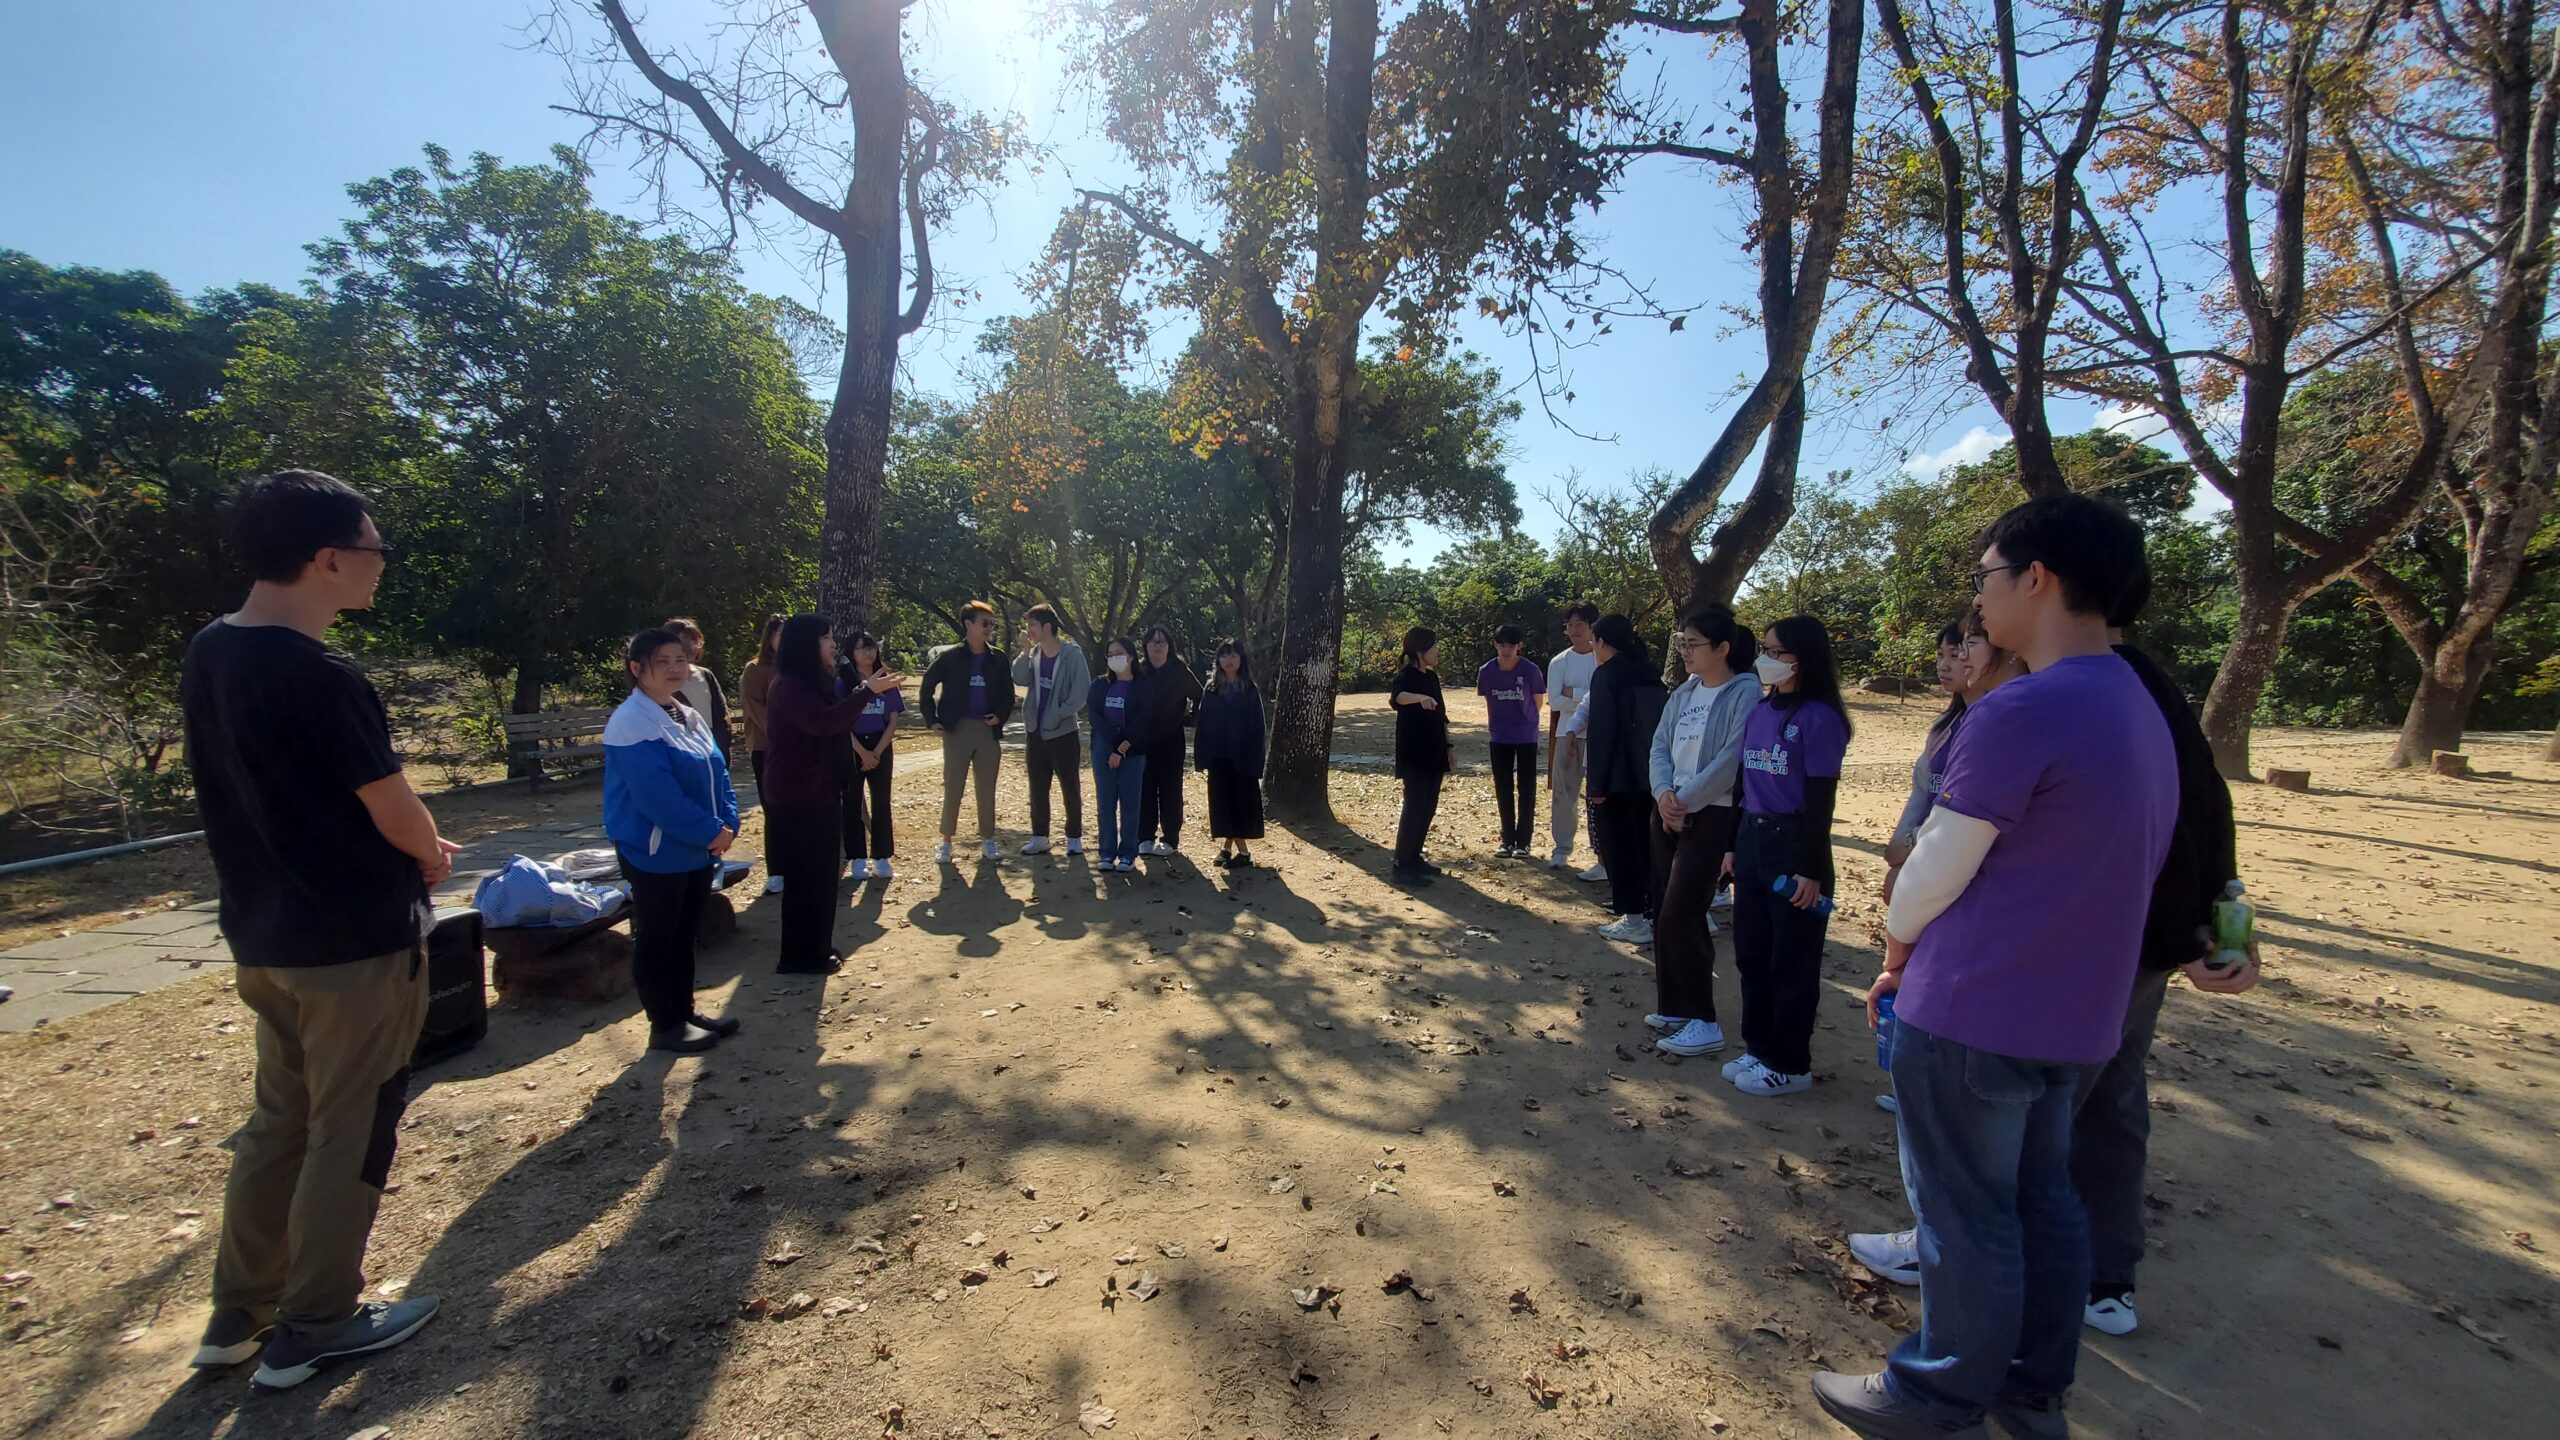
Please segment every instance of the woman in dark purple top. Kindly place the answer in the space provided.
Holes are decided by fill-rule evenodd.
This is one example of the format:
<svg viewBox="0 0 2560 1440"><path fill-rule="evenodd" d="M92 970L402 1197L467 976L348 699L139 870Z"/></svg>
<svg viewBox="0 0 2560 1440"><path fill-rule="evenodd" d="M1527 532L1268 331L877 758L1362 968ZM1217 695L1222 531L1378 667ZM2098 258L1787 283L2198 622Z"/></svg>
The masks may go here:
<svg viewBox="0 0 2560 1440"><path fill-rule="evenodd" d="M840 878L842 806L837 745L861 717L864 695L835 695L835 646L824 617L804 613L787 620L777 648L778 675L767 698L767 759L764 804L768 867L784 879L778 972L789 974L831 974L841 966L832 942L832 924ZM876 673L866 689L893 687L899 677Z"/></svg>
<svg viewBox="0 0 2560 1440"><path fill-rule="evenodd" d="M849 878L859 881L891 879L894 847L890 806L895 720L906 709L899 676L886 691L869 684L885 667L875 636L862 631L852 641L846 663L839 670L839 695L861 694L864 702L839 758L844 766L844 847L850 865Z"/></svg>
<svg viewBox="0 0 2560 1440"><path fill-rule="evenodd" d="M1742 814L1728 866L1735 880L1734 951L1742 994L1745 1055L1725 1067L1726 1077L1748 1095L1792 1094L1811 1085L1810 1043L1820 999L1821 957L1836 879L1830 833L1850 724L1843 706L1831 638L1818 619L1797 615L1777 622L1764 635L1755 668L1770 692L1745 720L1741 780Z"/></svg>

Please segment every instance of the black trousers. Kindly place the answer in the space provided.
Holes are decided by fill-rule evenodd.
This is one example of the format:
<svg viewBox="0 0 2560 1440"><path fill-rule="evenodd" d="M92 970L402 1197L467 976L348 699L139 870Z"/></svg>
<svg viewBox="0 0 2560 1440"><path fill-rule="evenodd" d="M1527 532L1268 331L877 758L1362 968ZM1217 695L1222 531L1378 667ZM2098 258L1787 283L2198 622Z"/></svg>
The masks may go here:
<svg viewBox="0 0 2560 1440"><path fill-rule="evenodd" d="M1446 776L1443 772L1433 771L1426 774L1401 776L1402 797L1393 862L1398 870L1413 870L1421 865L1423 843L1436 814Z"/></svg>
<svg viewBox="0 0 2560 1440"><path fill-rule="evenodd" d="M1498 809L1502 846L1528 847L1536 787L1538 744L1531 742L1518 744L1496 743L1490 745L1494 786Z"/></svg>
<svg viewBox="0 0 2560 1440"><path fill-rule="evenodd" d="M1589 807L1594 847L1606 869L1610 890L1609 910L1616 915L1649 915L1652 903L1652 851L1645 829L1658 814L1650 797L1637 791L1609 795Z"/></svg>
<svg viewBox="0 0 2560 1440"><path fill-rule="evenodd" d="M1030 828L1033 836L1048 837L1051 827L1051 786L1053 778L1064 795L1065 835L1075 839L1084 836L1083 736L1077 729L1055 738L1029 737L1025 743L1030 791Z"/></svg>
<svg viewBox="0 0 2560 1440"><path fill-rule="evenodd" d="M1740 820L1735 843L1735 898L1733 916L1735 963L1743 996L1743 1037L1747 1050L1771 1069L1789 1075L1811 1073L1810 1044L1820 999L1822 955L1829 917L1814 910L1800 910L1772 891L1773 881L1799 873L1801 816L1746 813Z"/></svg>
<svg viewBox="0 0 2560 1440"><path fill-rule="evenodd" d="M767 869L784 880L778 965L783 972L819 968L834 954L832 936L842 859L839 847L842 813L830 808L786 808L770 805L765 808Z"/></svg>
<svg viewBox="0 0 2560 1440"><path fill-rule="evenodd" d="M894 748L883 754L877 767L867 772L858 772L841 783L842 833L843 858L857 860L892 858L894 851L890 797L895 754Z"/></svg>
<svg viewBox="0 0 2560 1440"><path fill-rule="evenodd" d="M1261 784L1259 778L1243 776L1229 761L1213 761L1206 770L1209 823L1211 837L1221 839L1256 840L1264 837L1265 829Z"/></svg>
<svg viewBox="0 0 2560 1440"><path fill-rule="evenodd" d="M2091 1290L2132 1290L2145 1247L2144 1180L2150 1127L2146 1067L2171 972L2144 968L2136 975L2118 1052L2102 1065L2086 1067L2076 1097L2070 1160L2072 1176L2090 1220Z"/></svg>
<svg viewBox="0 0 2560 1440"><path fill-rule="evenodd" d="M757 791L758 804L762 804L766 759L768 753L764 750L755 750L750 753L751 768Z"/></svg>
<svg viewBox="0 0 2560 1440"><path fill-rule="evenodd" d="M1170 739L1145 748L1146 765L1140 779L1137 830L1137 841L1160 839L1165 845L1178 847L1185 814L1184 782L1187 766L1185 733L1178 731Z"/></svg>
<svg viewBox="0 0 2560 1440"><path fill-rule="evenodd" d="M681 1028L692 1016L696 967L696 943L714 872L711 867L680 873L656 873L637 868L628 852L621 852L622 873L632 892L632 975L634 988L653 1029Z"/></svg>
<svg viewBox="0 0 2560 1440"><path fill-rule="evenodd" d="M1665 830L1657 812L1648 823L1653 884L1654 937L1653 954L1658 986L1657 1014L1715 1022L1714 986L1715 944L1709 928L1709 907L1720 882L1721 863L1733 840L1736 813L1731 806L1710 806L1689 814L1681 831Z"/></svg>

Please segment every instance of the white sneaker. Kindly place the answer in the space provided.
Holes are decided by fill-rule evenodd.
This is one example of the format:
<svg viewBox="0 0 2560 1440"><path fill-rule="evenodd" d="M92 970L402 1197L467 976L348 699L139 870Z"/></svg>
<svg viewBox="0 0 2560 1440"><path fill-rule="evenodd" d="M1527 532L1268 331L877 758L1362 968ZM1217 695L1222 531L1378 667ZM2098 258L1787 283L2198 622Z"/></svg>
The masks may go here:
<svg viewBox="0 0 2560 1440"><path fill-rule="evenodd" d="M1596 933L1606 938L1617 939L1623 934L1629 917L1619 916L1594 927Z"/></svg>
<svg viewBox="0 0 2560 1440"><path fill-rule="evenodd" d="M2122 1336L2134 1332L2138 1322L2132 1294L2128 1291L2121 1296L2112 1296L2088 1302L2084 1312L2086 1326L2112 1336Z"/></svg>
<svg viewBox="0 0 2560 1440"><path fill-rule="evenodd" d="M1150 840L1139 842L1135 849L1135 854L1141 856L1151 856L1159 852L1157 842Z"/></svg>
<svg viewBox="0 0 2560 1440"><path fill-rule="evenodd" d="M1711 901L1710 909L1731 909L1734 903L1734 890L1729 887L1717 892Z"/></svg>
<svg viewBox="0 0 2560 1440"><path fill-rule="evenodd" d="M1159 857L1179 857L1181 853L1177 844L1169 841L1157 842L1152 853Z"/></svg>
<svg viewBox="0 0 2560 1440"><path fill-rule="evenodd" d="M882 881L893 879L894 875L891 862L885 858L874 861L870 879Z"/></svg>
<svg viewBox="0 0 2560 1440"><path fill-rule="evenodd" d="M1051 849L1051 841L1046 835L1039 835L1028 840L1019 848L1022 855L1035 855L1045 853Z"/></svg>
<svg viewBox="0 0 2560 1440"><path fill-rule="evenodd" d="M848 863L846 878L858 881L866 881L871 875L871 862L866 859L855 859Z"/></svg>
<svg viewBox="0 0 2560 1440"><path fill-rule="evenodd" d="M1899 1285L1916 1286L1920 1284L1920 1264L1916 1242L1916 1229L1890 1233L1852 1233L1847 1239L1852 1256L1881 1278Z"/></svg>
<svg viewBox="0 0 2560 1440"><path fill-rule="evenodd" d="M1720 933L1717 924L1711 915L1703 916L1707 934L1712 937Z"/></svg>
<svg viewBox="0 0 2560 1440"><path fill-rule="evenodd" d="M1123 857L1114 859L1111 863L1111 868L1116 872L1132 872L1135 868L1134 860Z"/></svg>
<svg viewBox="0 0 2560 1440"><path fill-rule="evenodd" d="M1623 933L1615 937L1624 943L1636 946L1646 946L1652 944L1654 939L1654 927L1651 919L1638 915L1627 917L1627 926Z"/></svg>
<svg viewBox="0 0 2560 1440"><path fill-rule="evenodd" d="M1607 872L1604 865L1600 864L1595 865L1579 873L1578 878L1586 882L1605 882L1608 878Z"/></svg>
<svg viewBox="0 0 2560 1440"><path fill-rule="evenodd" d="M1643 1023L1652 1028L1667 1031L1676 1030L1690 1022L1689 1018L1672 1016L1656 1013L1649 1013L1643 1017Z"/></svg>
<svg viewBox="0 0 2560 1440"><path fill-rule="evenodd" d="M1568 862L1568 851L1558 850L1551 853L1547 861L1547 868L1554 870L1560 870L1565 868Z"/></svg>
<svg viewBox="0 0 2560 1440"><path fill-rule="evenodd" d="M935 863L944 864L954 863L954 847L952 842L947 840L939 843L934 853Z"/></svg>
<svg viewBox="0 0 2560 1440"><path fill-rule="evenodd" d="M1746 1094L1764 1096L1776 1096L1796 1093L1810 1088L1813 1082L1809 1074L1786 1074L1774 1071L1763 1064L1736 1076L1733 1081L1736 1088Z"/></svg>
<svg viewBox="0 0 2560 1440"><path fill-rule="evenodd" d="M1069 836L1065 842L1065 853L1072 855L1083 853L1084 847L1083 842L1080 836Z"/></svg>
<svg viewBox="0 0 2560 1440"><path fill-rule="evenodd" d="M1675 1034L1657 1041L1657 1049L1683 1056L1703 1056L1719 1052L1725 1046L1725 1038L1719 1024L1692 1018Z"/></svg>
<svg viewBox="0 0 2560 1440"><path fill-rule="evenodd" d="M1898 1102L1895 1096L1890 1093L1876 1095L1875 1102L1878 1108L1888 1113L1898 1114Z"/></svg>
<svg viewBox="0 0 2560 1440"><path fill-rule="evenodd" d="M1728 1080L1734 1080L1747 1071L1757 1069L1765 1068L1756 1056L1747 1052L1741 1056L1722 1065L1720 1073Z"/></svg>
<svg viewBox="0 0 2560 1440"><path fill-rule="evenodd" d="M993 839L987 839L982 846L982 854L984 858L991 860L1001 860L1001 847L999 842Z"/></svg>
<svg viewBox="0 0 2560 1440"><path fill-rule="evenodd" d="M769 875L762 892L767 895L777 895L784 892L784 878L778 875Z"/></svg>

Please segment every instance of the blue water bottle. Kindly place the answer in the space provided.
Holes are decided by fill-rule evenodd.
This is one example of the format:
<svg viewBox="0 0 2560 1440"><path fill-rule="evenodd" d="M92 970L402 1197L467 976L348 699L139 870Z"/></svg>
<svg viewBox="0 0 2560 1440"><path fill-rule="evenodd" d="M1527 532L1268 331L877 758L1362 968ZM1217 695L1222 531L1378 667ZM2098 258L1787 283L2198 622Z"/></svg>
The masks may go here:
<svg viewBox="0 0 2560 1440"><path fill-rule="evenodd" d="M1780 876L1773 879L1771 892L1784 900L1791 896L1794 883L1793 877ZM1827 895L1822 895L1811 909L1816 915L1829 916L1835 911L1834 899Z"/></svg>
<svg viewBox="0 0 2560 1440"><path fill-rule="evenodd" d="M1888 992L1877 998L1876 1038L1877 1062L1880 1069L1890 1072L1895 1038L1895 992Z"/></svg>

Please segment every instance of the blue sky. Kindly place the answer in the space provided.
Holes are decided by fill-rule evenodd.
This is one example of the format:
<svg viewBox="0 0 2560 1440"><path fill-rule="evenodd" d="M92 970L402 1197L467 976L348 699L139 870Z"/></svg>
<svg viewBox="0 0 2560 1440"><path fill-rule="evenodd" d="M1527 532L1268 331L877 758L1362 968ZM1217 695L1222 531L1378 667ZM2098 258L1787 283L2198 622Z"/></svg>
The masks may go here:
<svg viewBox="0 0 2560 1440"><path fill-rule="evenodd" d="M156 270L186 291L253 280L292 285L305 273L304 244L334 233L351 212L345 186L414 161L423 142L529 163L582 134L581 123L550 108L567 90L561 62L528 46L525 27L545 0L443 0L430 5L127 2L13 6L9 84L0 87L0 243L53 263ZM1572 357L1574 403L1562 413L1587 439L1549 422L1528 389L1511 460L1528 532L1551 538L1556 521L1539 496L1570 470L1607 485L1649 465L1687 472L1704 452L1759 351L1756 333L1727 334L1712 306L1748 299L1755 283L1731 198L1713 179L1677 162L1649 161L1598 219L1602 253L1675 306L1709 305L1676 335L1659 323L1630 323ZM975 291L907 345L909 382L926 391L957 394L978 325L1018 305L1014 275L1039 249L1077 184L1107 189L1133 178L1026 13L1038 0L926 0L918 70L941 93L969 106L1020 113L1051 158L960 217L935 243L946 296ZM1976 403L1895 451L1864 418L1816 414L1803 460L1807 475L1842 467L1870 479L1985 454L2000 441L1996 415ZM739 255L750 285L838 310L795 245ZM712 0L652 0L639 10L644 34L661 46L699 42L722 8ZM596 155L601 203L645 215L649 200L618 154ZM1521 382L1529 375L1526 348L1487 325L1468 323L1459 337ZM1692 40L1662 47L1691 93L1730 92ZM2093 407L2054 405L2057 430L2085 428ZM1424 559L1443 542L1426 532L1393 554Z"/></svg>

